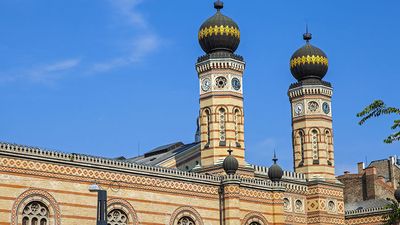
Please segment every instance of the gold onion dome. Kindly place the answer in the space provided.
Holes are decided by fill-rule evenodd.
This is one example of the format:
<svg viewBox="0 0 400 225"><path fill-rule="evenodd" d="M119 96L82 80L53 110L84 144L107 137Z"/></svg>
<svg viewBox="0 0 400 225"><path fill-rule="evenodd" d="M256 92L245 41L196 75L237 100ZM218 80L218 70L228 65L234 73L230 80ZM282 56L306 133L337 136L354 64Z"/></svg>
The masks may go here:
<svg viewBox="0 0 400 225"><path fill-rule="evenodd" d="M328 59L325 53L320 49L310 44L312 37L311 33L309 33L307 28L307 32L303 36L303 38L306 42L306 44L295 52L292 56L290 62L290 69L292 74L298 81L302 81L308 79L316 79L321 80L326 74L328 70Z"/></svg>
<svg viewBox="0 0 400 225"><path fill-rule="evenodd" d="M206 20L201 26L199 30L198 37L201 48L208 54L218 51L226 51L234 53L238 47L240 42L240 31L238 25L230 18L226 16L221 13L221 9L223 8L223 3L219 0L214 3L214 8L218 10L215 15Z"/></svg>

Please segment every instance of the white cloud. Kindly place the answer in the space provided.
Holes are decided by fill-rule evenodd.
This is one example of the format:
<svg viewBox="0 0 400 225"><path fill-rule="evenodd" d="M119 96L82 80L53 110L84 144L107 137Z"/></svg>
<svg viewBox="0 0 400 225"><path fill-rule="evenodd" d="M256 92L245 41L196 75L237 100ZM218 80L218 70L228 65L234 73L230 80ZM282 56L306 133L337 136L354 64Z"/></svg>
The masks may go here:
<svg viewBox="0 0 400 225"><path fill-rule="evenodd" d="M115 11L114 12L127 24L138 34L130 39L131 43L122 43L121 45L127 47L128 53L124 55L116 57L100 62L95 63L89 68L89 74L105 72L118 68L140 62L149 55L156 51L163 42L163 41L150 27L148 21L146 21L143 15L136 9L144 0L110 0L110 4L114 7ZM121 20L117 21L121 23Z"/></svg>
<svg viewBox="0 0 400 225"><path fill-rule="evenodd" d="M144 1L140 0L111 0L109 1L116 11L116 13L120 16L124 17L129 24L136 26L147 27L147 22L144 18L142 14L137 10L137 6Z"/></svg>
<svg viewBox="0 0 400 225"><path fill-rule="evenodd" d="M21 70L4 73L0 75L0 82L5 83L10 82L21 81L19 80L34 82L34 83L51 84L55 81L61 78L68 72L74 69L80 65L81 59L67 59L48 64L41 65L37 65L30 68Z"/></svg>

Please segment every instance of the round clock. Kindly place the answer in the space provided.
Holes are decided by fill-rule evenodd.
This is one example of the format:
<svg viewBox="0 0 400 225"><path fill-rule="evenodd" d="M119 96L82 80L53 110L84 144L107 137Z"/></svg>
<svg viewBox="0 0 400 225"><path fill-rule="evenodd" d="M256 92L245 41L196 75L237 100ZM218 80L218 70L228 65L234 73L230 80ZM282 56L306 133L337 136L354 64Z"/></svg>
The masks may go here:
<svg viewBox="0 0 400 225"><path fill-rule="evenodd" d="M201 87L204 92L205 90L205 92L210 90L211 86L211 80L208 78L206 78L202 80L202 83Z"/></svg>
<svg viewBox="0 0 400 225"><path fill-rule="evenodd" d="M295 109L294 110L296 115L300 115L303 111L303 104L299 103L295 105Z"/></svg>
<svg viewBox="0 0 400 225"><path fill-rule="evenodd" d="M238 91L239 89L240 91L241 85L240 80L237 78L233 78L231 82L232 84L233 89Z"/></svg>
<svg viewBox="0 0 400 225"><path fill-rule="evenodd" d="M328 103L326 102L324 102L322 107L325 114L329 114L330 112L330 107Z"/></svg>

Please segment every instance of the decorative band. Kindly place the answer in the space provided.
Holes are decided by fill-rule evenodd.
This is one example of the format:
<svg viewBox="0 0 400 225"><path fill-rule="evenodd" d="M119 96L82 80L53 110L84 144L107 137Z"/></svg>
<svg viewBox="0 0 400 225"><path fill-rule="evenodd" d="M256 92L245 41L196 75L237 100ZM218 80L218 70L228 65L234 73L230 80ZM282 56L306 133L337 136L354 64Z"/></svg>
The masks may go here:
<svg viewBox="0 0 400 225"><path fill-rule="evenodd" d="M328 60L326 57L322 56L318 56L312 55L313 56L308 55L306 56L298 57L291 60L290 63L291 68L295 67L299 65L303 65L307 63L308 64L322 64L326 66L328 66Z"/></svg>
<svg viewBox="0 0 400 225"><path fill-rule="evenodd" d="M223 25L219 26L215 25L213 28L213 26L207 27L204 28L199 31L198 36L199 40L200 40L206 37L216 35L222 35L233 36L239 38L240 38L240 31L239 29L234 27L224 26Z"/></svg>

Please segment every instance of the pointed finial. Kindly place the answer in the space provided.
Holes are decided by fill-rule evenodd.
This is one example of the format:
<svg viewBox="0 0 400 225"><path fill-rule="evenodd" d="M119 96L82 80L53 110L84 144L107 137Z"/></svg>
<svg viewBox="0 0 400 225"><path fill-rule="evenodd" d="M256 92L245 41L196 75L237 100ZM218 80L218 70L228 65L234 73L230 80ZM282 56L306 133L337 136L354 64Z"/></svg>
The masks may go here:
<svg viewBox="0 0 400 225"><path fill-rule="evenodd" d="M226 151L230 154L228 155L231 155L233 151L231 148L231 143L229 143L229 149Z"/></svg>
<svg viewBox="0 0 400 225"><path fill-rule="evenodd" d="M274 149L274 159L273 157L274 164L276 164L278 160L276 156L276 152Z"/></svg>
<svg viewBox="0 0 400 225"><path fill-rule="evenodd" d="M217 0L214 4L214 8L218 10L216 11L220 11L224 6L223 2L219 0Z"/></svg>
<svg viewBox="0 0 400 225"><path fill-rule="evenodd" d="M307 44L312 38L312 34L310 33L309 32L308 28L308 24L306 24L306 33L303 34L303 39L306 40Z"/></svg>

